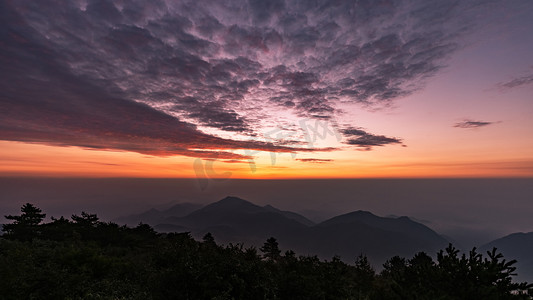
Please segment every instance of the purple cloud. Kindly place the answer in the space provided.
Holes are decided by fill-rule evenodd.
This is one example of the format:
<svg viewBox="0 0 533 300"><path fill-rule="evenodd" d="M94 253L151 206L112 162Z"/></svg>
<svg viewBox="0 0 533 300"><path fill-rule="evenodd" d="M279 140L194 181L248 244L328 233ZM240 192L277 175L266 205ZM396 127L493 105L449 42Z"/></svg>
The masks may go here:
<svg viewBox="0 0 533 300"><path fill-rule="evenodd" d="M137 1L117 2L106 0L71 1L21 1L0 3L1 80L0 85L0 139L132 151L162 155L217 156L221 149L249 149L292 152L314 150L257 141L250 141L250 137L264 138L262 131L266 126L284 122L281 111L295 118L336 119L341 113L339 103L380 104L408 95L419 89L426 80L445 66L445 59L458 47L457 37L466 30L462 11L475 4L450 1L436 3L419 0L399 1L247 1ZM368 147L400 143L399 139L367 134L348 139L349 144ZM240 158L237 154L225 153L228 159Z"/></svg>

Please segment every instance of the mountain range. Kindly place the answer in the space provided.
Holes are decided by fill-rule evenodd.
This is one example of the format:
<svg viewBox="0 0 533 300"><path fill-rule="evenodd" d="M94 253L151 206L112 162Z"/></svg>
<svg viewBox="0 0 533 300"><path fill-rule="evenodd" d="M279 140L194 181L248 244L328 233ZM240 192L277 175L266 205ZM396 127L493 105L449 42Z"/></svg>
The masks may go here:
<svg viewBox="0 0 533 300"><path fill-rule="evenodd" d="M270 236L277 239L282 250L290 249L301 255L317 255L323 259L330 259L336 255L348 263L353 263L356 256L363 253L377 270L386 260L396 255L408 258L421 251L432 255L447 246L450 239L439 234L423 224L405 216L397 216L379 217L367 211L359 210L334 217L319 223L315 223L304 216L294 212L281 210L270 205L260 206L237 197L229 196L221 200L204 206L199 204L181 203L164 210L152 209L138 214L116 218L114 222L131 226L143 223L151 225L159 232L190 232L195 238L199 239L209 232L215 237L216 242L221 244L242 243L247 247L252 246L259 248ZM514 233L481 246L479 250L484 254L495 246L508 260L517 259L518 280L533 282L533 232L529 233Z"/></svg>
<svg viewBox="0 0 533 300"><path fill-rule="evenodd" d="M260 206L237 197L227 197L219 201L203 206L187 203L176 205L164 211L152 209L143 213L119 218L113 221L123 224L135 225L141 222L152 225L158 232L190 232L197 239L210 232L219 244L242 243L246 246L260 247L270 237L276 237L282 250L290 249L301 255L317 255L325 260L337 255L347 262L352 262L360 254L365 254L373 265L378 268L389 258L395 256L410 257L421 250L431 254L447 246L448 241L430 228L407 217L380 217L366 211L356 211L331 218L318 224L297 213L281 210L269 205Z"/></svg>

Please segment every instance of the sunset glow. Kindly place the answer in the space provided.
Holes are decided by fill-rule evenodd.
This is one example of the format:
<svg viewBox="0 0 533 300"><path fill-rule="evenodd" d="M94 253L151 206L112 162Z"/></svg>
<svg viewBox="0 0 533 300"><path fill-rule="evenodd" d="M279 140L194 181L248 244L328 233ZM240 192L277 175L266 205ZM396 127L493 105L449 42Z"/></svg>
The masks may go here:
<svg viewBox="0 0 533 300"><path fill-rule="evenodd" d="M393 4L385 1L351 10L340 5L316 7L295 3L246 4L239 2L217 2L196 6L186 1L150 2L134 16L126 3L99 5L75 0L58 10L50 3L29 1L3 2L0 99L0 176L148 177L278 179L286 178L439 177L533 177L533 40L528 30L533 27L531 1L493 2L475 6L474 2L435 4L417 1Z"/></svg>

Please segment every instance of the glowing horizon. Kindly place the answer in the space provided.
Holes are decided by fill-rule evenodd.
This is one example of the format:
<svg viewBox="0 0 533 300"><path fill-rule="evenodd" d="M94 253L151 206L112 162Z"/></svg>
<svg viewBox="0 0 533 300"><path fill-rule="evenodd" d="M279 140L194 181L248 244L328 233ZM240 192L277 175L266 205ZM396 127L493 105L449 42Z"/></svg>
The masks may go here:
<svg viewBox="0 0 533 300"><path fill-rule="evenodd" d="M305 4L295 1L250 2L233 1L202 4L185 1L165 1L141 4L85 1L73 1L58 10L52 3L25 1L0 4L3 12L0 57L4 65L0 85L0 176L205 178L279 179L314 178L416 178L533 177L533 60L533 40L527 29L533 27L531 1L476 1L429 3L420 0L378 1L369 6L350 2Z"/></svg>

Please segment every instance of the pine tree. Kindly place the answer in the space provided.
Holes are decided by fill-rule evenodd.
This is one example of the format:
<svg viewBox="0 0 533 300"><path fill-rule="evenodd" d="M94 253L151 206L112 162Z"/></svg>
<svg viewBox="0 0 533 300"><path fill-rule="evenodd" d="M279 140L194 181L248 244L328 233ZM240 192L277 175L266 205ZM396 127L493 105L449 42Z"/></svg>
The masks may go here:
<svg viewBox="0 0 533 300"><path fill-rule="evenodd" d="M277 240L273 237L271 237L264 243L263 247L260 248L261 252L263 252L263 257L271 261L277 261L280 257L281 252L279 248Z"/></svg>
<svg viewBox="0 0 533 300"><path fill-rule="evenodd" d="M38 226L43 220L46 216L46 214L43 214L41 210L32 204L26 202L21 208L22 215L18 216L9 215L5 216L6 219L14 221L13 223L9 224L4 224L3 229L6 237L26 241L31 240L39 235L40 233Z"/></svg>

